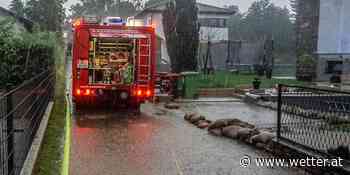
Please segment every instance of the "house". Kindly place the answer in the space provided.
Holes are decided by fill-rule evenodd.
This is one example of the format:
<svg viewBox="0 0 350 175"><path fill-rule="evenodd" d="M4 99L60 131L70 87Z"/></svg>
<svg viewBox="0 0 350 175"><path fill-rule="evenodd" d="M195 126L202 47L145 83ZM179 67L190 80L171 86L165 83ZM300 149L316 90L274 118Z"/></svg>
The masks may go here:
<svg viewBox="0 0 350 175"><path fill-rule="evenodd" d="M207 42L209 38L213 43L223 41L227 41L229 37L229 30L227 26L227 19L236 12L238 8L234 10L230 9L222 8L210 5L199 3L197 3L198 11L198 19L201 26L200 31L200 42ZM154 24L156 28L156 33L158 37L158 48L159 46L158 55L158 71L168 71L170 67L170 59L167 50L166 41L163 28L162 17L162 13L166 8L166 2L157 4L145 9L139 13L135 16L135 20L137 20L145 25L150 25Z"/></svg>
<svg viewBox="0 0 350 175"><path fill-rule="evenodd" d="M25 31L31 31L33 26L33 22L23 17L20 17L16 15L16 14L11 11L4 8L0 6L0 20L3 20L7 18L12 17L14 20L15 18L15 30L16 32Z"/></svg>
<svg viewBox="0 0 350 175"><path fill-rule="evenodd" d="M297 41L302 41L304 39L305 42L310 44L310 51L315 57L317 62L316 77L316 81L329 81L335 75L340 74L343 81L343 83L350 82L350 23L348 19L350 18L350 0L311 0L302 2L307 4L301 4L298 11L309 11L309 13L304 14L303 21L300 22L297 29ZM307 35L312 37L308 38L307 39ZM302 42L297 43L302 45Z"/></svg>
<svg viewBox="0 0 350 175"><path fill-rule="evenodd" d="M343 82L349 81L350 69L350 23L348 19L350 18L350 11L348 10L350 7L350 0L334 0L330 1L326 0L320 0L319 15L318 43L317 52L318 57L317 78L319 80L329 80L332 75L341 73L342 75Z"/></svg>

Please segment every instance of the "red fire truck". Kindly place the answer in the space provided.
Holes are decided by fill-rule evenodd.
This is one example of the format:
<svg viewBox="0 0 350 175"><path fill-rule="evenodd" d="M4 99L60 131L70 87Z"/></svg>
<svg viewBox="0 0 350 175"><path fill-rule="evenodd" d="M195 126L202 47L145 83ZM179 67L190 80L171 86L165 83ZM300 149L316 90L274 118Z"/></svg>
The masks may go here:
<svg viewBox="0 0 350 175"><path fill-rule="evenodd" d="M131 109L139 110L140 104L148 100L152 100L154 96L156 59L156 40L154 27L150 26L131 26L127 25L119 18L110 17L99 20L97 18L87 17L76 20L73 24L73 28L74 32L73 36L72 85L73 102L75 103L75 108L87 105L99 105L101 104L114 106L121 105Z"/></svg>

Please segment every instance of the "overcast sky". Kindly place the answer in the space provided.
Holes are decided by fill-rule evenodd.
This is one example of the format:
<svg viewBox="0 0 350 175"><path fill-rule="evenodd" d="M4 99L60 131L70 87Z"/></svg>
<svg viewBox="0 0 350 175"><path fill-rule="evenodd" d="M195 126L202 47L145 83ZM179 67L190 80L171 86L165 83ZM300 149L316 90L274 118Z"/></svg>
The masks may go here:
<svg viewBox="0 0 350 175"><path fill-rule="evenodd" d="M240 11L244 12L248 9L252 2L256 1L254 0L197 0L200 2L213 5L220 6L231 5L235 5L239 6ZM273 0L271 1L280 6L288 6L288 1L290 0ZM0 6L7 8L11 0L0 0ZM71 4L78 2L78 0L68 0L68 1L65 6L67 8L69 8Z"/></svg>

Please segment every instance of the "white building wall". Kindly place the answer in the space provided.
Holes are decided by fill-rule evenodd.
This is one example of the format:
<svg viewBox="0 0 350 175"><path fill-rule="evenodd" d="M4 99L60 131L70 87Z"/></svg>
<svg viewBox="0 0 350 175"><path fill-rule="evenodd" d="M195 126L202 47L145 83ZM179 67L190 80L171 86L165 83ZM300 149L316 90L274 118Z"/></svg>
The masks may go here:
<svg viewBox="0 0 350 175"><path fill-rule="evenodd" d="M199 13L198 18L215 18L228 19L229 17L230 16L219 14L202 14L204 13L200 14Z"/></svg>
<svg viewBox="0 0 350 175"><path fill-rule="evenodd" d="M161 13L152 13L154 14L149 14L144 18L145 22L145 25L152 25L156 27L156 34L161 40L161 45L157 47L159 47L161 51L161 59L168 63L170 63L170 58L167 49L165 36L163 26L162 19L162 17Z"/></svg>
<svg viewBox="0 0 350 175"><path fill-rule="evenodd" d="M318 53L350 53L350 11L348 10L350 6L350 0L320 0L320 13L319 30L318 49Z"/></svg>

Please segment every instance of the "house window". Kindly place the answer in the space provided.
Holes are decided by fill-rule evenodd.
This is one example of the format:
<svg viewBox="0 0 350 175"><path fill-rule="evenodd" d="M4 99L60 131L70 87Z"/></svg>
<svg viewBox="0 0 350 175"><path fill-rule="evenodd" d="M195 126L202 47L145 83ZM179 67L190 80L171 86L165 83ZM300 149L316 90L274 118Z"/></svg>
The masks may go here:
<svg viewBox="0 0 350 175"><path fill-rule="evenodd" d="M343 62L341 61L327 61L326 73L331 74L341 74L342 72L343 66Z"/></svg>
<svg viewBox="0 0 350 175"><path fill-rule="evenodd" d="M205 27L209 27L224 28L226 27L226 19L216 18L201 18L203 19L199 19L199 22L201 26Z"/></svg>

